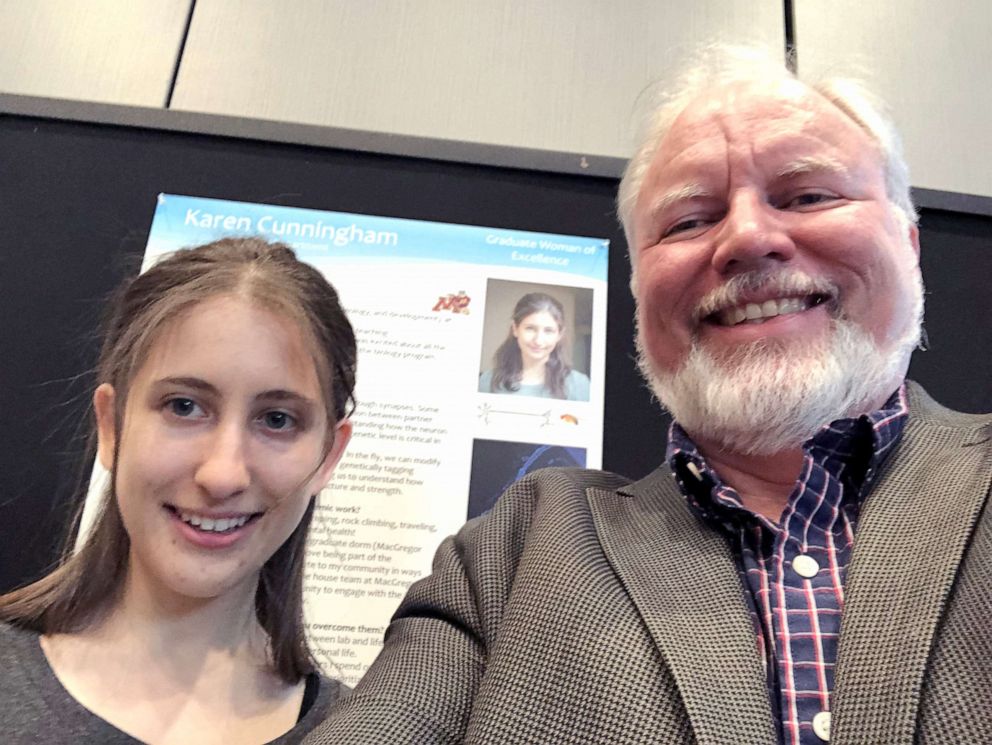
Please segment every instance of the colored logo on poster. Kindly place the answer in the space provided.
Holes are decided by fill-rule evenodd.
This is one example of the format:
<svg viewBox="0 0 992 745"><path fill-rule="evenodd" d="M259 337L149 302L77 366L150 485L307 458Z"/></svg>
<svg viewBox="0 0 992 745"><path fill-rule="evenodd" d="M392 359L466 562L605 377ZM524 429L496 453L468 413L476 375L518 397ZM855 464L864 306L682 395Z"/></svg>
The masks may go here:
<svg viewBox="0 0 992 745"><path fill-rule="evenodd" d="M469 306L471 299L463 290L456 294L448 293L448 295L439 297L437 303L433 306L433 311L449 311L459 314L469 314Z"/></svg>

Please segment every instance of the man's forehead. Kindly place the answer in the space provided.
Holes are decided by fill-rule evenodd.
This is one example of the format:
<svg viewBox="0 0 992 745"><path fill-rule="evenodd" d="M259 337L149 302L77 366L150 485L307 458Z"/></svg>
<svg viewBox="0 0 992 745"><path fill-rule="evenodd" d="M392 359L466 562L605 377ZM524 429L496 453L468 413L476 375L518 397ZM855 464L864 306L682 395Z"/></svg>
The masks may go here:
<svg viewBox="0 0 992 745"><path fill-rule="evenodd" d="M655 179L677 162L693 159L696 152L704 151L714 156L713 142L732 142L756 151L779 150L789 142L805 141L811 149L848 153L858 161L870 151L877 156L877 145L869 134L845 112L819 93L797 80L786 79L774 82L752 82L727 84L705 90L685 107L662 138L655 153L653 170ZM868 156L874 166L875 158Z"/></svg>
<svg viewBox="0 0 992 745"><path fill-rule="evenodd" d="M783 80L773 83L734 83L706 89L689 103L676 118L659 145L659 154L675 153L706 136L745 137L766 134L770 127L797 132L821 120L826 124L844 127L854 124L846 115L817 93L801 82L793 80Z"/></svg>

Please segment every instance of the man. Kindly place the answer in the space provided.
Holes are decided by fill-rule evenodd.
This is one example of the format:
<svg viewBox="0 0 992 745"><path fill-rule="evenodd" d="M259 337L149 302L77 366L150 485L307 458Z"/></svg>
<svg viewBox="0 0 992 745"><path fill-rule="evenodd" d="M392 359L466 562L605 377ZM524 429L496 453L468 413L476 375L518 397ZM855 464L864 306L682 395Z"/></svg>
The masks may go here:
<svg viewBox="0 0 992 745"><path fill-rule="evenodd" d="M726 64L697 68L656 112L621 184L619 204L630 247L642 369L659 399L675 415L664 466L637 484L607 473L573 470L539 471L511 487L492 512L441 544L431 576L413 586L390 626L383 651L360 685L314 736L312 742L661 743L955 743L992 741L992 517L986 507L992 478L992 418L948 412L903 377L920 332L922 298L916 218L896 135L868 94L843 80L812 89L782 70L738 53Z"/></svg>

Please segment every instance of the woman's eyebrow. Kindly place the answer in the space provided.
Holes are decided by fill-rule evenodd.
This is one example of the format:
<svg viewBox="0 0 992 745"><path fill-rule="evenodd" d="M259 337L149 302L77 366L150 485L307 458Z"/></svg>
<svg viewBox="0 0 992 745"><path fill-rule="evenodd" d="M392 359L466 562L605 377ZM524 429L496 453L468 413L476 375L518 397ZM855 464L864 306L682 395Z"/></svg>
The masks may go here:
<svg viewBox="0 0 992 745"><path fill-rule="evenodd" d="M256 396L256 400L264 402L281 402L292 401L298 404L310 407L316 406L317 402L313 399L293 391L282 389L273 389L264 392Z"/></svg>
<svg viewBox="0 0 992 745"><path fill-rule="evenodd" d="M166 386L170 385L183 387L215 395L219 393L217 388L203 379L187 376L170 376L158 380L154 383L159 386Z"/></svg>

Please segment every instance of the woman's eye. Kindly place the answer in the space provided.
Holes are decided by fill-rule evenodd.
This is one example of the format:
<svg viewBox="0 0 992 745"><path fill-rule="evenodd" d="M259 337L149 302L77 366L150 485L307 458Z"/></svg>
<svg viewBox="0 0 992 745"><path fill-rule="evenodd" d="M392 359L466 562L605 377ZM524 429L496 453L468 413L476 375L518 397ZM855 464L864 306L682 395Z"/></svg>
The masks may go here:
<svg viewBox="0 0 992 745"><path fill-rule="evenodd" d="M295 418L286 412L280 411L269 411L262 415L262 421L267 428L277 431L282 431L293 428L296 424Z"/></svg>
<svg viewBox="0 0 992 745"><path fill-rule="evenodd" d="M171 413L176 416L182 418L187 418L203 416L203 410L191 399L182 397L179 397L168 400L167 405Z"/></svg>

